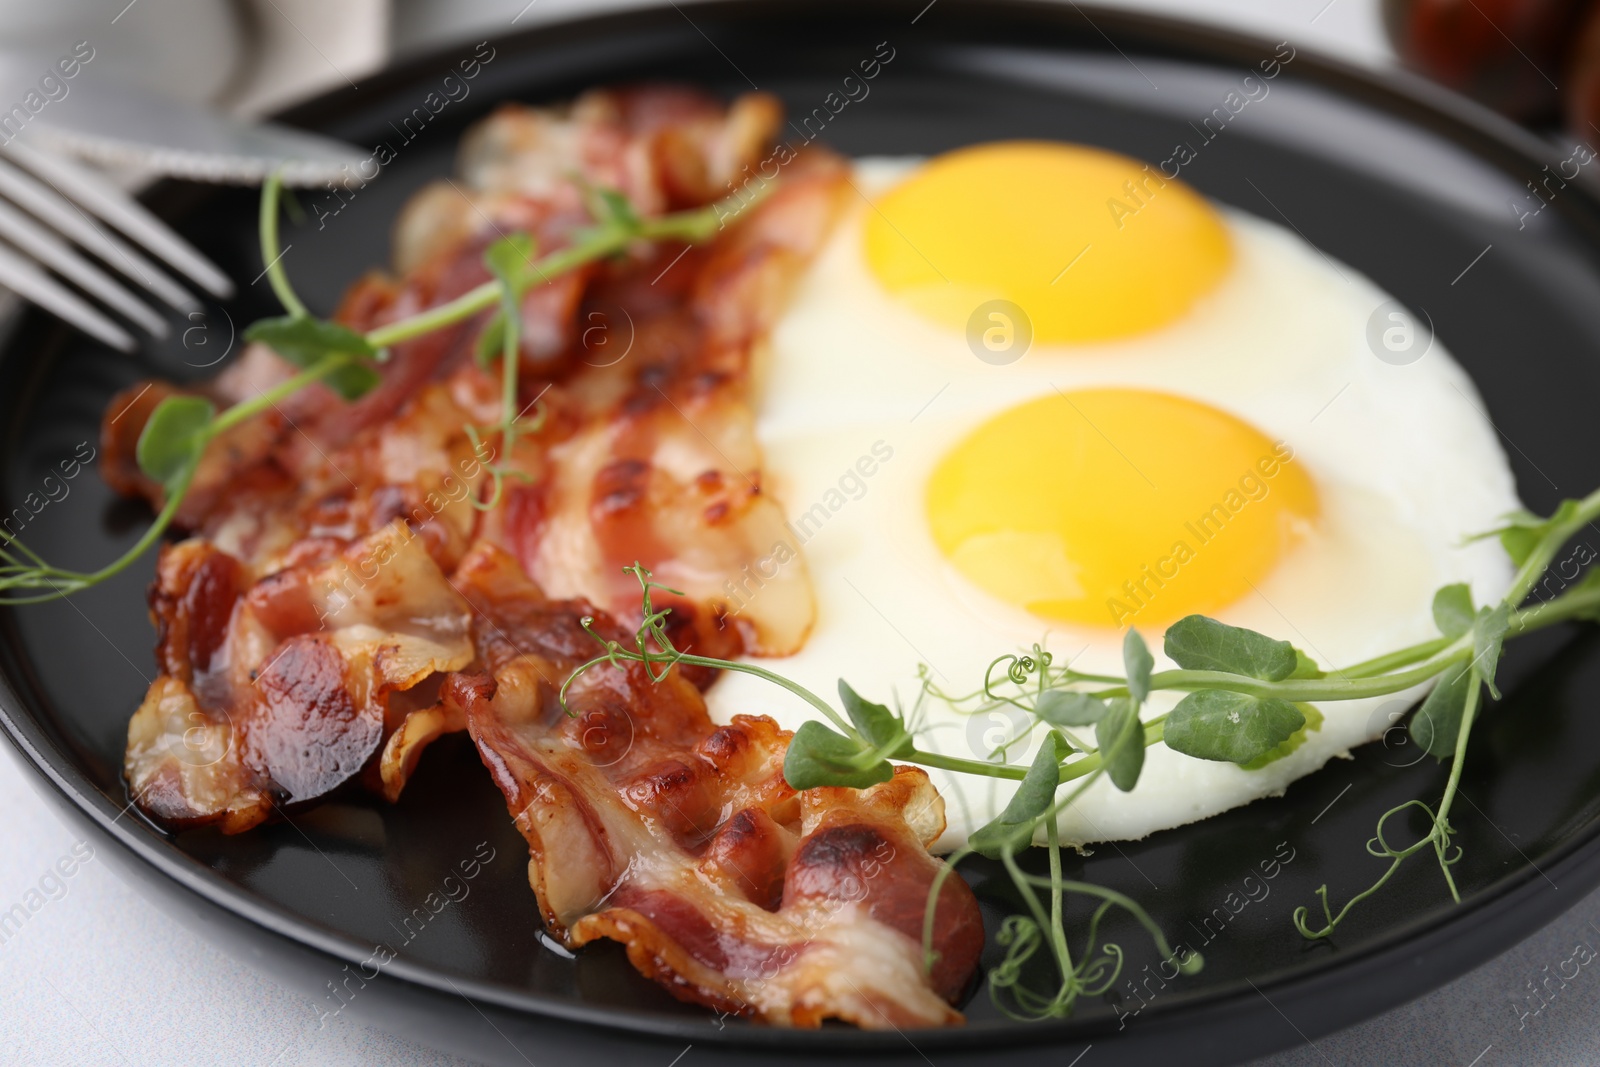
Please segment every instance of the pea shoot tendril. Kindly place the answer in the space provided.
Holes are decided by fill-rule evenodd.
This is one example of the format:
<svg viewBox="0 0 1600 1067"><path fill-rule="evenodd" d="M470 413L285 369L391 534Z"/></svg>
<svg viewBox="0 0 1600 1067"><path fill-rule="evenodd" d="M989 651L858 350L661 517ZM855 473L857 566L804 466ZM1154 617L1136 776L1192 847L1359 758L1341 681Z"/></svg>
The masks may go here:
<svg viewBox="0 0 1600 1067"><path fill-rule="evenodd" d="M501 309L480 339L479 361L487 366L497 351L502 363L502 418L489 432L501 434L501 453L508 461L519 429L538 430L542 408L529 419L518 405L519 301L527 289L599 260L621 255L635 245L667 241L699 244L718 234L724 221L752 202L750 195L650 219L638 216L619 193L601 189L587 190L593 224L576 232L572 243L534 259L531 235L514 233L491 244L484 254L493 278L448 302L363 333L312 315L289 282L278 239L282 176L273 173L263 185L258 230L266 278L287 314L255 322L243 333L246 340L264 342L300 371L273 387L220 412L205 398L183 394L166 397L151 413L137 442L136 455L140 470L163 488L164 501L152 524L122 556L94 571L81 571L53 566L9 531L0 529L0 604L29 604L59 599L97 585L123 571L159 543L173 523L209 445L235 426L266 412L309 385L322 382L348 402L361 398L382 382L378 369L392 346L470 318L498 304ZM491 463L491 498L480 507L492 507L499 501L505 477L523 475L505 463ZM475 448L482 446L477 427L468 427Z"/></svg>

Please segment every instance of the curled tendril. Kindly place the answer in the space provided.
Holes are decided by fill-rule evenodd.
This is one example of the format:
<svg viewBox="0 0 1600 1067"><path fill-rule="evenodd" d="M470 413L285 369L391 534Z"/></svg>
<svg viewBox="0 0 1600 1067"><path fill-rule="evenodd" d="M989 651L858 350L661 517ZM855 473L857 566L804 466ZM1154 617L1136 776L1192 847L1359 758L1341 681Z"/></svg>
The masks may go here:
<svg viewBox="0 0 1600 1067"><path fill-rule="evenodd" d="M1008 654L997 658L990 663L985 673L983 694L991 699L1005 699L994 692L994 671L1004 664L1006 679L1014 685L1023 686L1036 674L1047 673L1054 657L1036 643L1029 654Z"/></svg>
<svg viewBox="0 0 1600 1067"><path fill-rule="evenodd" d="M1120 946L1114 943L1107 943L1101 951L1103 953L1086 964L1080 974L1080 980L1083 986L1080 993L1084 996L1100 996L1110 990L1120 976L1124 965L1124 957Z"/></svg>
<svg viewBox="0 0 1600 1067"><path fill-rule="evenodd" d="M1317 939L1328 937L1356 905L1382 888L1403 863L1410 857L1426 848L1432 847L1453 898L1459 901L1459 895L1450 868L1461 860L1464 851L1451 841L1455 831L1446 818L1420 799L1411 799L1388 810L1378 818L1373 837L1366 842L1366 851L1376 858L1390 860L1389 865L1371 886L1354 896L1335 914L1329 904L1327 886L1321 886L1315 891L1324 916L1324 926L1313 931L1308 924L1309 909L1304 906L1297 907L1293 914L1294 925L1304 938ZM1387 826L1390 819L1411 809L1419 810L1427 816L1429 832L1408 846L1396 847L1388 840Z"/></svg>
<svg viewBox="0 0 1600 1067"><path fill-rule="evenodd" d="M1045 933L1034 919L1026 915L1012 915L1003 920L996 938L998 944L1007 951L990 972L990 995L997 1009L1012 1018L1026 1022L1070 1015L1078 1001L1085 997L1098 997L1108 992L1120 978L1125 964L1125 954L1117 943L1097 944L1100 923L1115 903L1104 900L1093 912L1087 924L1087 938L1080 962L1068 970L1054 993L1046 995L1024 984L1027 965L1049 943Z"/></svg>
<svg viewBox="0 0 1600 1067"><path fill-rule="evenodd" d="M991 994L1019 987L1022 980L1024 967L1043 944L1043 936L1037 923L1026 915L1009 915L1003 920L996 936L996 943L1007 950L1001 960L990 971Z"/></svg>
<svg viewBox="0 0 1600 1067"><path fill-rule="evenodd" d="M1099 948L1099 955L1094 954L1099 922L1113 905L1108 900L1096 908L1090 919L1088 943L1085 950L1086 961L1081 965L1078 976L1083 996L1100 996L1110 990L1122 973L1125 961L1123 951L1118 943L1108 942Z"/></svg>
<svg viewBox="0 0 1600 1067"><path fill-rule="evenodd" d="M1367 851L1378 858L1393 858L1398 855L1408 855L1422 845L1430 842L1438 830L1439 820L1432 808L1420 799L1412 799L1386 811L1378 820L1375 831L1375 836L1367 841ZM1389 819L1411 808L1415 808L1424 812L1433 828L1428 835L1409 846L1399 849L1389 844L1384 831Z"/></svg>

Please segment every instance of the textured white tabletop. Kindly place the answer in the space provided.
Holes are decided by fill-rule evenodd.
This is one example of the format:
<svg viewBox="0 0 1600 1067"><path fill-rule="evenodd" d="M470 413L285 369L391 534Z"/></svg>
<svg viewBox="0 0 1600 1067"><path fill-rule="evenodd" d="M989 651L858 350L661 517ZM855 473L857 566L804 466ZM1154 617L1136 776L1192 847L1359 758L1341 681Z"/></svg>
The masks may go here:
<svg viewBox="0 0 1600 1067"><path fill-rule="evenodd" d="M0 1063L36 1065L162 1064L177 1067L221 1064L278 1067L298 1065L434 1064L463 1062L335 1016L322 1023L312 1003L211 947L123 883L56 819L9 746L0 743L0 913L19 903L36 907L22 928L0 942ZM1597 894L1524 944L1428 997L1360 1026L1298 1046L1258 1066L1305 1067L1387 1064L1487 1067L1600 1064L1600 982L1584 970L1563 985L1538 1017L1521 1017L1529 983L1545 979L1572 955L1576 942L1600 945L1600 900ZM1128 6L1205 18L1371 63L1389 63L1374 0L1140 0ZM637 6L608 0L517 0L446 3L400 3L394 15L395 45L400 53L491 35L584 10ZM121 16L127 21L141 17L135 5Z"/></svg>

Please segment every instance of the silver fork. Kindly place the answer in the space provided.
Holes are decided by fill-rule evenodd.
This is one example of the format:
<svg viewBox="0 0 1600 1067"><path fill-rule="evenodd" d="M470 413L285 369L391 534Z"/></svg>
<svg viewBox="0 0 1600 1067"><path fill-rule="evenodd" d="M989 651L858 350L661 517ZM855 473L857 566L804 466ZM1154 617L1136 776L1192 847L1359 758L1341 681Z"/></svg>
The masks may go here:
<svg viewBox="0 0 1600 1067"><path fill-rule="evenodd" d="M0 148L0 284L123 352L135 348L135 336L95 305L48 272L52 272L157 338L169 335L166 319L109 272L115 272L182 314L200 310L199 300L152 261L152 256L218 299L230 298L234 290L230 278L147 209L102 176L74 162L14 139ZM104 267L81 254L73 245L93 255Z"/></svg>

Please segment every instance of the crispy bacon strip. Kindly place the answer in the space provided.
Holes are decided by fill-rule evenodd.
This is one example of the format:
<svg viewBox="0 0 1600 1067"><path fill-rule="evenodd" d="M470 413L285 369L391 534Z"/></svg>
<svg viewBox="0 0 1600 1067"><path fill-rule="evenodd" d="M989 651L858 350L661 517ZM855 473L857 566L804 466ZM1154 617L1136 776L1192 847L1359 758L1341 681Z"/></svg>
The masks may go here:
<svg viewBox="0 0 1600 1067"><path fill-rule="evenodd" d="M178 519L243 569L231 597L243 599L255 581L284 584L281 573L328 561L401 518L445 574L484 536L510 549L547 587L564 596L583 596L626 619L638 609L622 565L642 560L687 593L672 606L680 643L711 655L792 652L808 633L814 609L803 561L789 560L753 609L729 623L726 604L784 536L781 512L760 490L760 460L744 392L750 349L775 316L780 292L826 235L843 184L838 166L825 160L795 167L793 180L703 250L661 248L643 260L568 275L530 291L523 362L527 393L544 398L544 429L526 434L511 462L527 475L485 519L473 507L494 443L475 453L464 428L497 419L498 384L469 358L477 323L398 345L377 391L349 406L319 387L295 395L270 413L237 426L208 449ZM727 109L683 90L592 93L564 114L512 107L497 114L463 152L473 191L457 199L463 226L402 279L365 278L347 296L340 317L363 330L447 300L484 280L482 246L507 226L534 229L545 247L559 247L586 217L570 173L530 145L571 142L592 181L619 181L652 212L702 200L758 152L778 120L769 100L749 97ZM160 814L179 822L241 806L254 814L223 820L232 829L254 824L271 790L228 761L178 775L160 758L188 715L220 723L256 718L253 689L213 693L193 712L179 699L189 677L175 668L154 687L128 758L142 780L171 779ZM161 487L140 474L133 456L145 420L173 385L135 386L109 406L103 433L107 478L119 489L160 503ZM377 778L386 796L396 797L427 742L466 723L446 708L415 702L384 725ZM293 370L259 344L202 391L221 405L256 394ZM593 305L622 309L632 335L613 339L620 357L585 361L580 328ZM173 594L155 606L166 625L188 628L191 602ZM221 632L234 602L218 593L209 618L192 624Z"/></svg>
<svg viewBox="0 0 1600 1067"><path fill-rule="evenodd" d="M135 798L146 812L173 826L217 824L230 833L261 823L275 808L316 800L360 775L382 743L392 714L405 715L404 694L436 675L464 668L473 660L468 609L413 533L395 522L326 562L288 568L251 585L244 565L201 538L164 548L151 605L161 631L158 655L163 670L131 721L124 769Z"/></svg>
<svg viewBox="0 0 1600 1067"><path fill-rule="evenodd" d="M803 645L816 611L804 562L794 555L780 508L763 493L749 389L749 362L755 344L774 323L791 281L822 244L848 187L835 160L819 160L786 178L782 187L693 262L671 266L672 249L660 251L661 266L596 284L597 306L629 308L636 355L608 368L587 368L568 383L566 396L587 409L574 414L574 429L548 451L549 479L522 490L485 531L515 553L530 575L553 596L585 597L621 619L637 617L637 586L621 568L638 561L688 598L673 603L677 623L693 622L686 645L711 656L737 653L721 634L720 616L759 585L762 595L732 621L744 650L763 655L788 655ZM650 281L669 278L682 270L680 303L662 304Z"/></svg>
<svg viewBox="0 0 1600 1067"><path fill-rule="evenodd" d="M380 388L351 405L319 385L301 391L270 414L238 426L209 449L178 519L263 573L305 554L305 542L322 539L324 555L398 517L427 529L437 562L449 571L475 535L489 536L513 552L538 581L556 595L583 596L625 620L637 613L633 588L620 567L639 560L687 596L673 604L683 643L707 654L788 654L801 647L815 614L807 575L775 504L764 495L753 415L746 399L751 352L780 311L788 286L825 239L847 187L839 161L816 152L789 165L773 197L734 216L724 234L705 248L658 247L623 263L577 271L530 290L524 310L523 393L539 399L548 418L510 460L528 475L479 532L471 508L454 494L444 523L426 501L448 495L452 481L475 493L483 477L462 428L495 421L498 383L468 358L484 318L395 346ZM357 283L341 306L340 321L364 331L446 301L487 279L482 248L502 232L529 228L545 250L562 247L588 219L572 176L574 160L590 181L621 182L645 214L702 203L755 162L781 119L771 99L751 95L725 108L695 93L660 88L596 91L564 112L507 107L487 121L462 149L468 188L441 183L455 203L447 237L428 237L426 258L411 253L412 215L427 210L428 195L419 197L398 226L399 261L415 261L402 279L372 276ZM133 458L146 417L172 385L138 383L111 403L102 433L107 477L116 488L160 503L160 486L141 475ZM293 371L269 349L256 344L203 392L222 404L255 394ZM730 605L747 601L755 582L763 595L730 619Z"/></svg>
<svg viewBox="0 0 1600 1067"><path fill-rule="evenodd" d="M568 694L574 714L562 713L557 686L595 646L578 621L595 610L583 601L547 601L499 550L484 545L461 586L480 616L480 659L490 673L455 675L444 687L444 704L458 706L531 851L530 874L547 927L574 948L604 937L623 942L633 965L681 999L783 1025L814 1026L831 1017L874 1028L945 1025L962 1020L951 1004L971 980L983 942L981 917L971 892L958 877L944 882L935 917L937 966L923 974L921 935L926 897L941 864L926 851L945 827L942 801L921 770L901 767L891 781L866 790L814 789L798 795L783 779L782 764L790 734L765 717L739 716L720 729L709 720L699 690L674 672L654 682L643 665L597 669L579 678ZM622 640L621 630L601 614L594 623L605 635Z"/></svg>
<svg viewBox="0 0 1600 1067"><path fill-rule="evenodd" d="M638 560L684 594L670 602L674 642L708 656L792 653L806 640L814 612L808 576L764 487L748 396L752 353L778 316L788 287L824 241L848 186L839 160L815 151L788 163L774 195L729 215L727 228L704 247L649 247L531 288L523 305L519 392L542 413L506 457L493 437L476 450L466 429L498 420L499 382L469 358L488 315L394 346L377 389L349 405L321 386L304 390L210 445L177 520L197 536L164 549L151 599L162 671L130 723L125 772L143 810L170 826L213 824L233 833L358 781L395 800L432 740L468 728L531 848L530 878L547 925L573 948L603 937L623 942L634 965L682 998L784 1025L814 1026L831 1017L871 1027L951 1024L983 943L981 921L967 885L951 877L938 898L937 964L925 974L920 940L924 902L941 865L926 850L944 828L942 801L919 770L868 790L791 790L781 772L789 735L765 717L712 725L700 694L714 674L694 667L655 682L642 667L595 669L573 686L574 717L558 708L558 686L598 648L580 620L615 638L638 621L638 588L620 569ZM466 138L461 181L419 193L396 226L396 278L375 273L353 285L336 317L364 331L443 303L487 279L482 249L503 232L529 231L544 252L564 247L589 220L574 176L623 191L645 216L711 202L759 161L781 118L773 100L755 93L727 107L692 92L661 87L590 92L568 109L503 108ZM108 481L159 504L161 488L137 470L136 442L154 406L179 388L158 382L113 399L102 431ZM293 372L272 350L256 344L202 392L221 406L258 393ZM520 471L493 512L475 510L491 461ZM755 580L763 595L732 616Z"/></svg>
<svg viewBox="0 0 1600 1067"><path fill-rule="evenodd" d="M524 197L569 213L581 211L582 201L570 178L576 170L590 183L624 192L639 212L649 216L703 204L725 195L747 165L757 164L782 120L781 104L765 93L745 94L726 107L697 92L672 85L590 90L566 108L536 108L506 103L463 137L458 168L465 187L479 196L464 201L457 185L438 181L415 196L397 222L395 266L402 273L428 261L483 229L482 214L501 216Z"/></svg>

